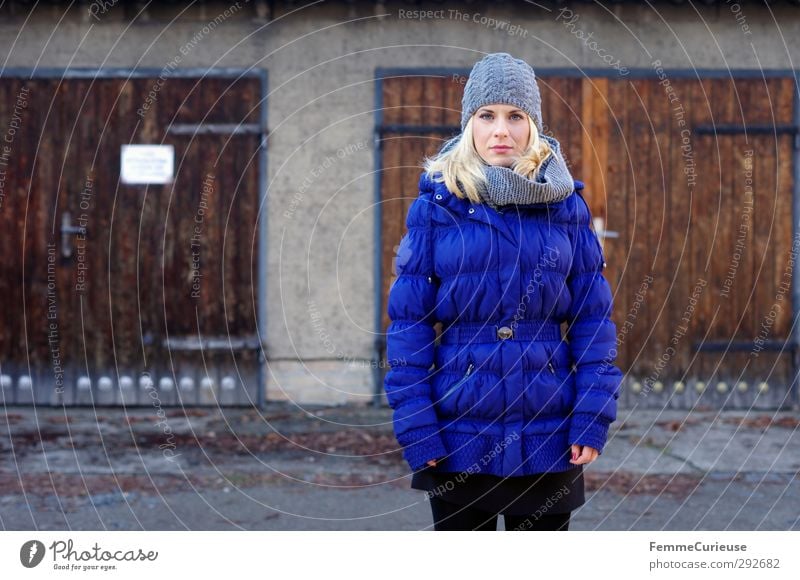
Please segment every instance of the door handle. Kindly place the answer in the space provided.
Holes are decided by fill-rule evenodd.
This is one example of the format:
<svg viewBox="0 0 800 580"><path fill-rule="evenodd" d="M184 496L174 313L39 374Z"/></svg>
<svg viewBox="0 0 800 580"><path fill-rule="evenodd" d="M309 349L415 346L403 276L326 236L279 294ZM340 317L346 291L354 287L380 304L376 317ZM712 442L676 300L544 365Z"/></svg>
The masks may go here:
<svg viewBox="0 0 800 580"><path fill-rule="evenodd" d="M605 229L605 219L602 217L593 217L593 224L596 235L600 238L619 238L619 232Z"/></svg>
<svg viewBox="0 0 800 580"><path fill-rule="evenodd" d="M69 258L73 255L72 235L82 234L86 236L86 229L87 228L73 225L70 212L66 211L62 214L61 232L62 236L62 256Z"/></svg>

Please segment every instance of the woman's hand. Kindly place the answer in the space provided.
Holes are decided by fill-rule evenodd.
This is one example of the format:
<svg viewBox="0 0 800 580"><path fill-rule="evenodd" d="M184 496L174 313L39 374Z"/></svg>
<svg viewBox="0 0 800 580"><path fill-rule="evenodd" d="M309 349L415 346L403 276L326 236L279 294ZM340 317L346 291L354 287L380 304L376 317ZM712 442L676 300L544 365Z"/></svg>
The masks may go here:
<svg viewBox="0 0 800 580"><path fill-rule="evenodd" d="M430 466L435 467L436 465L436 460L434 459L435 460L430 460L426 463Z"/></svg>
<svg viewBox="0 0 800 580"><path fill-rule="evenodd" d="M593 448L576 444L571 444L572 458L569 462L578 465L587 464L592 462L597 458L599 454L597 450Z"/></svg>

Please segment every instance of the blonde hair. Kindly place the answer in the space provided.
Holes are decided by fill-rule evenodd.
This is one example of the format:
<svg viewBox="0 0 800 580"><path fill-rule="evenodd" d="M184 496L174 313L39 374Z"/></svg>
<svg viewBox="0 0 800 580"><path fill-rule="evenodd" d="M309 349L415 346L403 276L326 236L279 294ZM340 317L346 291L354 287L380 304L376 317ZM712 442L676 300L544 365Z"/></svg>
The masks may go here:
<svg viewBox="0 0 800 580"><path fill-rule="evenodd" d="M479 187L485 185L486 179L483 170L485 163L478 153L473 142L473 116L467 122L459 140L451 149L434 157L425 157L424 170L432 177L434 173L441 172L442 176L435 181L443 182L452 193L462 199L466 198L476 203L481 203L482 199L478 192ZM535 178L542 164L552 152L550 145L540 134L532 118L526 114L530 128L530 135L527 148L512 164L511 169L529 179Z"/></svg>

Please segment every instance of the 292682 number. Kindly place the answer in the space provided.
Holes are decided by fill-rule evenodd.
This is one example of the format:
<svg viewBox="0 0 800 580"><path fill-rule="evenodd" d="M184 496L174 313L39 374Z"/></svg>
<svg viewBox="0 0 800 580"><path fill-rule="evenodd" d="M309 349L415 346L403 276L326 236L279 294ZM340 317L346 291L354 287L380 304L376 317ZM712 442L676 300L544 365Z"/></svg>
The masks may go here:
<svg viewBox="0 0 800 580"><path fill-rule="evenodd" d="M748 558L744 559L740 558L736 560L736 568L779 568L780 566L779 559L765 558L754 559Z"/></svg>

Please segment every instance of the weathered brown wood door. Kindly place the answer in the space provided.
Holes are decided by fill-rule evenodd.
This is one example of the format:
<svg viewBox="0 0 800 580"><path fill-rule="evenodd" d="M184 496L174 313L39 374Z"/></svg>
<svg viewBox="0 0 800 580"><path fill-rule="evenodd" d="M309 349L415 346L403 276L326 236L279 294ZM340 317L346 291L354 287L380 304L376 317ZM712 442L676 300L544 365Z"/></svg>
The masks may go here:
<svg viewBox="0 0 800 580"><path fill-rule="evenodd" d="M789 341L792 316L792 180L794 80L790 77L695 78L656 71L640 71L636 78L574 77L539 72L545 130L560 140L574 177L585 183L584 195L591 206L608 265L605 273L615 295L614 319L618 328L618 363L626 374L621 404L631 406L774 408L788 404L793 374ZM392 278L394 249L405 230L404 216L416 190L423 156L434 153L444 138L459 130L464 73L383 71L381 81L381 160L383 304ZM383 330L389 320L383 308Z"/></svg>
<svg viewBox="0 0 800 580"><path fill-rule="evenodd" d="M261 90L258 78L111 78L0 78L0 131L17 126L6 159L0 215L0 292L4 302L0 314L0 354L4 403L125 404L247 404L257 401L256 283ZM172 183L131 184L121 182L121 147L128 144L171 145L175 151Z"/></svg>

